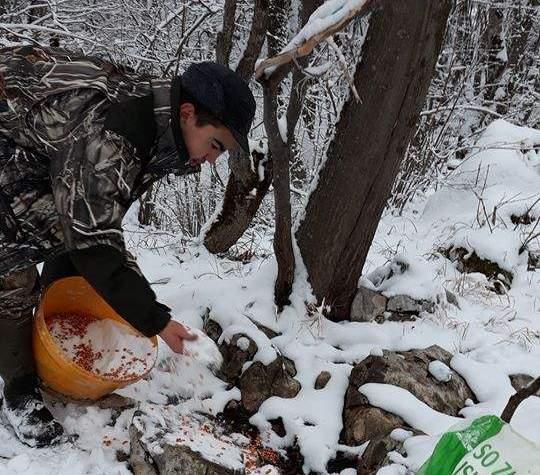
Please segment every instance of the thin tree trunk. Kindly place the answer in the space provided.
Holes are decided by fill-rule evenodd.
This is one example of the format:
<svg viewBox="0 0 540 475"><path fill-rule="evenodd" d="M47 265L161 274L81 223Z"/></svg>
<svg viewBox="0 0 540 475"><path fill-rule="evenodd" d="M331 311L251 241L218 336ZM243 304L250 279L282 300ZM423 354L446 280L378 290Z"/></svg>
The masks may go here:
<svg viewBox="0 0 540 475"><path fill-rule="evenodd" d="M292 244L292 222L290 196L289 149L288 144L283 141L279 130L277 116L277 92L279 88L279 83L271 82L264 85L264 120L268 138L271 159L273 163L274 177L275 219L274 249L278 266L278 273L275 284L275 302L280 311L288 303L294 277L295 259Z"/></svg>
<svg viewBox="0 0 540 475"><path fill-rule="evenodd" d="M441 47L452 0L382 0L380 9L373 13L363 52L363 58L355 73L354 83L361 97L361 104L357 104L352 97L344 105L333 141L330 146L326 163L320 174L317 187L311 195L306 211L306 216L297 233L298 243L316 296L331 306L331 317L338 320L349 318L350 306L356 291L359 278L381 215L383 211L399 166L415 128L428 88Z"/></svg>
<svg viewBox="0 0 540 475"><path fill-rule="evenodd" d="M274 292L275 302L280 311L288 304L294 278L295 260L292 243L292 219L290 195L290 163L292 152L291 146L293 142L291 138L294 134L294 125L288 123L286 114L285 119L287 131L280 130L278 123L278 100L281 90L281 78L271 78L262 81L264 94L264 122L268 140L270 158L273 162L274 182L275 218L274 249L278 266L278 274L276 279ZM276 55L285 45L287 41L287 29L290 7L290 0L274 0L271 5L269 18L268 41L268 53L272 56Z"/></svg>
<svg viewBox="0 0 540 475"><path fill-rule="evenodd" d="M250 169L248 174L244 169L245 162L251 162L247 157L236 154L229 159L231 170L221 210L217 220L206 233L204 239L204 245L212 253L226 252L231 246L235 244L249 226L270 186L272 179L272 164L263 153L253 152L251 158L255 171L261 170L262 178Z"/></svg>
<svg viewBox="0 0 540 475"><path fill-rule="evenodd" d="M254 152L251 158L242 152L231 153L229 159L230 173L220 213L205 233L203 242L206 248L212 253L225 252L236 243L251 223L264 197L268 190L273 177L271 163L259 153ZM245 81L249 81L254 71L254 66L264 42L268 23L268 0L256 0L254 8L255 12L251 27L248 43L236 71ZM230 46L224 47L230 52Z"/></svg>
<svg viewBox="0 0 540 475"><path fill-rule="evenodd" d="M290 163L291 177L292 183L300 185L305 181L307 174L303 163L297 153L297 147L296 138L294 131L301 115L303 103L306 96L307 86L301 87L301 82L304 78L304 74L299 68L295 68L292 73L291 93L287 113L287 124L290 131L289 138L289 146L291 150L291 158ZM300 29L304 26L311 15L322 3L322 0L306 0L301 4L299 13L300 23ZM303 67L308 66L308 57L298 59L299 64Z"/></svg>
<svg viewBox="0 0 540 475"><path fill-rule="evenodd" d="M235 16L237 5L237 0L225 0L224 8L222 29L218 32L216 40L216 61L221 64L228 66L232 47L232 42L235 26Z"/></svg>

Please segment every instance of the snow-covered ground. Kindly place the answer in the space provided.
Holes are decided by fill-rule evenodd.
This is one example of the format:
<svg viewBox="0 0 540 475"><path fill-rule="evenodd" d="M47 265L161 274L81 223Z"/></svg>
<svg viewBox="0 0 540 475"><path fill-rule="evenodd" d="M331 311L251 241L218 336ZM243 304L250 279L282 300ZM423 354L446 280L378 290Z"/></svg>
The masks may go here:
<svg viewBox="0 0 540 475"><path fill-rule="evenodd" d="M269 364L279 353L294 361L302 389L294 399L270 398L250 421L261 430L263 441L276 449L289 445L296 439L305 458L304 471L325 472L326 463L342 448L339 443L344 395L353 364L380 350L405 350L438 344L455 355L450 366L468 381L479 402L463 408L462 415L468 419L489 413L500 414L513 390L507 375L519 373L540 377L540 272L528 272L526 253L519 255L520 246L537 231L535 225L540 214L540 153L532 147L540 144L540 131L515 127L498 120L488 128L469 157L450 174L440 188L416 199L401 216L386 215L381 222L363 273L375 275L397 255L411 264L408 273L384 281L384 294L407 293L416 298L431 298L447 289L456 294L460 306L445 305L413 322L360 323L356 322L332 323L316 312L306 312L305 302L312 300L302 268L298 271L291 304L279 317L275 312L272 296L276 265L273 259L256 259L246 264L215 257L198 246L182 248L174 241L167 243L156 235L157 250L135 248L139 263L151 282L163 281L153 287L162 301L172 308L175 318L201 330L206 310L223 327L225 340L240 332L250 336L259 346L255 359ZM51 402L53 412L70 433L79 433L79 439L55 448L30 449L18 442L6 424L0 424L0 474L130 474L126 462L117 461L116 451L130 452L128 430L134 409L126 410L118 418L112 409ZM219 413L227 402L240 396L238 389L227 390L227 385L213 375L211 368L217 357L210 349L193 347L191 356L175 356L162 343L158 363L149 379L122 390L121 394L162 409L173 419L195 411L211 414ZM380 384L366 384L360 389L374 405L393 411L427 436L405 437L406 458L394 456L394 465L383 472L398 474L417 469L429 455L441 433L460 419L435 412L402 389ZM502 295L493 292L482 274L462 274L438 250L453 243L496 263L514 275L511 290ZM512 422L515 429L530 440L540 443L540 398L530 397L517 412ZM332 377L324 390L314 390L314 382L321 371L328 371ZM282 438L273 432L269 421L278 417L283 419L287 435ZM534 219L530 224L513 225L512 216L527 213ZM260 323L280 334L272 340L259 331L254 322ZM135 243L143 236L140 230L130 229L130 242ZM447 378L449 368L433 367L437 377Z"/></svg>

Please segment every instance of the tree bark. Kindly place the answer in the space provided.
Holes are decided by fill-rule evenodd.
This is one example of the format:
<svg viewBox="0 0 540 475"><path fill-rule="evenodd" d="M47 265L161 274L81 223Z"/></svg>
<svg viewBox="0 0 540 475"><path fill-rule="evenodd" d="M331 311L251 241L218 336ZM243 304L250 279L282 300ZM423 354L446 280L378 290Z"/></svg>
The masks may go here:
<svg viewBox="0 0 540 475"><path fill-rule="evenodd" d="M216 61L223 65L228 65L232 48L232 39L235 27L235 17L237 5L237 0L225 0L224 8L222 29L218 32L216 40Z"/></svg>
<svg viewBox="0 0 540 475"><path fill-rule="evenodd" d="M225 252L234 245L250 225L272 181L273 176L271 163L259 153L254 152L251 159L243 152L230 153L229 160L230 173L220 213L205 233L203 242L206 248L212 253ZM255 15L253 19L247 45L236 71L247 82L253 76L254 66L264 42L268 21L268 0L255 0ZM230 53L230 47L220 46ZM259 177L259 168L262 173Z"/></svg>
<svg viewBox="0 0 540 475"><path fill-rule="evenodd" d="M531 396L535 395L540 389L540 377L531 382L528 386L515 393L509 400L501 415L501 419L509 424L513 416L519 405L526 399Z"/></svg>
<svg viewBox="0 0 540 475"><path fill-rule="evenodd" d="M244 154L240 155L236 154L229 159L231 170L220 214L215 222L207 231L204 238L204 245L212 253L226 252L229 248L235 244L249 226L269 188L272 181L272 164L263 153L253 152L252 157L253 169L245 170L246 161L249 165L250 161ZM257 173L260 169L262 177Z"/></svg>
<svg viewBox="0 0 540 475"><path fill-rule="evenodd" d="M278 273L275 284L275 302L279 310L288 304L294 277L295 259L292 244L292 219L290 197L290 177L289 166L290 150L288 144L283 141L278 127L277 114L277 92L280 84L272 81L264 85L264 120L268 138L270 157L273 163L274 171L275 228L274 240L273 244L278 266Z"/></svg>
<svg viewBox="0 0 540 475"><path fill-rule="evenodd" d="M258 58L266 37L266 33L268 25L269 0L255 0L254 9L254 16L247 45L235 71L247 82L253 76L255 64Z"/></svg>
<svg viewBox="0 0 540 475"><path fill-rule="evenodd" d="M403 158L420 113L441 47L452 0L382 0L380 9L373 13L363 53L363 58L355 73L354 83L361 96L361 104L357 104L352 95L344 106L328 154L326 163L320 173L318 184L307 205L306 216L297 233L297 239L315 295L331 306L330 317L336 320L348 319L350 307L364 263L398 169L399 164Z"/></svg>
<svg viewBox="0 0 540 475"><path fill-rule="evenodd" d="M280 312L288 303L294 277L295 260L292 243L292 217L290 195L290 163L292 151L291 146L292 142L291 138L294 134L294 125L291 129L286 116L285 118L287 131L280 131L278 123L278 113L279 98L281 91L281 78L272 78L262 81L264 98L264 123L268 139L269 155L273 163L274 177L275 229L273 245L278 266L278 273L275 284L274 293L274 300ZM270 7L267 45L269 54L273 56L279 52L287 43L287 30L290 7L290 0L273 0Z"/></svg>

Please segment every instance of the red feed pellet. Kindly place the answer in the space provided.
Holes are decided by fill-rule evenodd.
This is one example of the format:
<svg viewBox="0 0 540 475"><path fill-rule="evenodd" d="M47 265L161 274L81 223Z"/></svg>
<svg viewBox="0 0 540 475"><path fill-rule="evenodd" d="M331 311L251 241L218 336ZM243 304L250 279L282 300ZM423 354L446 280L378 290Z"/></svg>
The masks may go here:
<svg viewBox="0 0 540 475"><path fill-rule="evenodd" d="M55 342L69 359L82 368L88 371L101 376L114 379L130 379L144 374L153 360L156 351L149 339L145 337L134 333L126 326L109 319L102 320L92 317L69 313L51 315L46 321L47 327Z"/></svg>

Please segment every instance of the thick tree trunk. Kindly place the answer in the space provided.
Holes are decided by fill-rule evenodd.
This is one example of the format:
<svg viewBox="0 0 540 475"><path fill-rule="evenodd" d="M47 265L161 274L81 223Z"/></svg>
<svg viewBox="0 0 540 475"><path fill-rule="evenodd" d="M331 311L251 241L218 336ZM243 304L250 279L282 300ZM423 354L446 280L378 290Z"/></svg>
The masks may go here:
<svg viewBox="0 0 540 475"><path fill-rule="evenodd" d="M355 72L354 83L361 96L361 104L357 104L352 97L344 105L326 163L320 174L317 188L311 195L306 211L306 216L297 233L298 243L316 296L331 306L331 318L348 320L350 307L365 260L399 166L404 155L420 113L441 47L452 0L382 0L380 9L373 13L361 63Z"/></svg>

